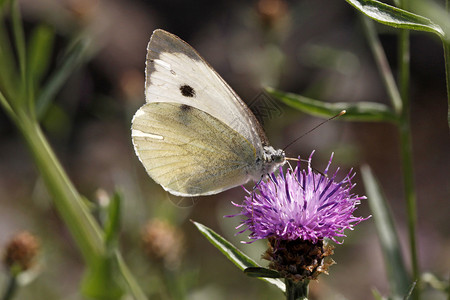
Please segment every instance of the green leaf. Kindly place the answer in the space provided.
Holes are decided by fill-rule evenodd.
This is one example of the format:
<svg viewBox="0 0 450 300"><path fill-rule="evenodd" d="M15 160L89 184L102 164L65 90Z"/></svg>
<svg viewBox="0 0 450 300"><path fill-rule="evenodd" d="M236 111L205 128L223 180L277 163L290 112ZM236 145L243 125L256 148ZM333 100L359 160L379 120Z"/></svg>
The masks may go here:
<svg viewBox="0 0 450 300"><path fill-rule="evenodd" d="M20 79L18 75L16 63L14 56L11 42L6 31L6 27L3 21L0 24L0 84L0 90L6 98L11 101L17 97L20 84Z"/></svg>
<svg viewBox="0 0 450 300"><path fill-rule="evenodd" d="M33 30L30 40L28 50L28 70L30 78L33 84L35 85L39 83L42 77L48 69L52 52L53 47L54 33L50 27L46 25L40 25Z"/></svg>
<svg viewBox="0 0 450 300"><path fill-rule="evenodd" d="M104 230L104 234L105 244L107 249L113 247L117 246L117 241L120 230L120 210L122 198L121 194L116 191L110 199L108 206L107 213L107 217L105 221Z"/></svg>
<svg viewBox="0 0 450 300"><path fill-rule="evenodd" d="M272 96L282 101L287 105L311 115L325 118L329 118L336 115L343 110L346 110L346 114L338 118L353 121L381 121L396 122L397 118L393 111L387 106L381 103L367 102L343 103L345 102L329 103L309 98L299 95L280 91L270 88L266 88L266 91Z"/></svg>
<svg viewBox="0 0 450 300"><path fill-rule="evenodd" d="M445 34L441 27L433 22L429 19L424 17L374 0L345 0L351 5L364 14L373 19L383 24L397 28L416 30L437 33L441 38L445 38Z"/></svg>
<svg viewBox="0 0 450 300"><path fill-rule="evenodd" d="M10 105L8 101L4 95L2 93L0 89L0 103L5 111L14 122L17 122L17 117L13 109Z"/></svg>
<svg viewBox="0 0 450 300"><path fill-rule="evenodd" d="M26 46L24 33L18 1L16 0L12 0L11 7L11 11L13 31L13 35L15 43L15 46L19 63L19 67L23 82L21 83L25 83L26 69Z"/></svg>
<svg viewBox="0 0 450 300"><path fill-rule="evenodd" d="M97 259L96 263L89 265L87 270L84 275L82 282L82 293L87 299L108 300L121 300L124 293L124 282L120 276L118 262L113 251L110 255L104 256Z"/></svg>
<svg viewBox="0 0 450 300"><path fill-rule="evenodd" d="M387 202L382 194L381 189L369 166L362 166L361 172L368 198L368 202L373 213L373 216L381 246L385 262L386 269L392 297L396 299L403 299L405 295L407 295L410 289L410 280L402 258L399 240Z"/></svg>
<svg viewBox="0 0 450 300"><path fill-rule="evenodd" d="M65 56L61 60L61 62L55 71L51 74L49 79L43 87L41 92L38 97L36 103L36 110L38 119L41 119L47 110L54 98L68 78L74 71L78 67L88 58L87 49L90 42L86 39L81 39L69 47Z"/></svg>
<svg viewBox="0 0 450 300"><path fill-rule="evenodd" d="M249 267L245 269L244 268L244 273L249 276L252 277L275 278L279 278L281 277L279 272L278 271L265 268L261 267Z"/></svg>
<svg viewBox="0 0 450 300"><path fill-rule="evenodd" d="M244 271L246 269L250 267L260 267L256 262L246 255L239 250L233 245L211 229L201 224L194 221L191 221L204 236L220 251L232 262L240 269ZM279 279L267 278L259 278L276 286L285 293L285 285L283 281Z"/></svg>

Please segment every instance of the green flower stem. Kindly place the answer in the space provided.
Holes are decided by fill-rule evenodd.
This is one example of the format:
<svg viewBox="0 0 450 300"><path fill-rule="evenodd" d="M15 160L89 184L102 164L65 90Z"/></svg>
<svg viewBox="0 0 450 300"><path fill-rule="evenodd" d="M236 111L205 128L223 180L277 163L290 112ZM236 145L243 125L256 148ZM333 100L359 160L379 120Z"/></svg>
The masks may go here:
<svg viewBox="0 0 450 300"><path fill-rule="evenodd" d="M289 300L308 300L308 290L309 280L307 280L296 282L288 278L285 279L286 289L286 299Z"/></svg>
<svg viewBox="0 0 450 300"><path fill-rule="evenodd" d="M412 162L413 164L411 135L410 128L410 122L409 118L404 119L402 118L399 129L401 145L402 163L404 186L404 190L406 201L408 218L409 240L410 244L411 260L413 275L413 280L420 280L419 268L417 258L416 235L417 212L416 203L416 198L414 186L414 176Z"/></svg>
<svg viewBox="0 0 450 300"><path fill-rule="evenodd" d="M45 182L48 189L54 200L54 204L69 229L85 260L88 266L93 266L107 254L103 241L103 235L100 228L84 204L81 198L64 171L43 134L38 124L19 111L16 116L19 121L17 124L25 139L34 158L36 164ZM130 293L135 300L143 300L147 299L120 255L117 251L116 258L120 272L128 286Z"/></svg>
<svg viewBox="0 0 450 300"><path fill-rule="evenodd" d="M65 222L79 247L84 258L88 264L93 263L105 253L105 248L103 243L101 230L98 225L88 211L81 198L64 171L43 134L38 124L23 113L18 116L19 121L17 124L24 137L33 156L34 160L53 199L55 206Z"/></svg>
<svg viewBox="0 0 450 300"><path fill-rule="evenodd" d="M8 285L7 286L2 297L1 296L1 300L8 300L13 299L13 297L17 289L17 275L11 272L9 275Z"/></svg>
<svg viewBox="0 0 450 300"><path fill-rule="evenodd" d="M414 184L413 162L411 133L410 114L409 88L410 84L410 35L408 30L401 30L399 34L399 77L400 93L403 104L403 109L400 116L399 134L400 134L402 164L404 184L404 192L406 201L408 220L409 239L413 280L417 283L417 287L414 291L413 296L414 299L419 299L419 294L420 286L419 282L420 278L417 254L416 231L417 216L416 199ZM407 9L407 0L403 0L399 2L402 8Z"/></svg>
<svg viewBox="0 0 450 300"><path fill-rule="evenodd" d="M37 167L53 200L54 205L68 228L87 266L87 275L94 274L91 278L85 276L88 281L85 286L95 292L100 291L97 298L105 299L105 295L123 295L121 278L128 284L130 294L137 300L147 299L119 254L112 256L108 251L108 243L111 239L111 233L104 233L88 209L83 200L69 179L40 128L34 104L35 93L34 88L35 73L33 67L33 58L27 62L25 37L20 12L18 0L0 0L0 19L3 23L3 6L7 1L10 6L12 25L12 33L18 66L12 63L13 59L12 49L6 46L10 42L1 44L0 51L0 59L4 68L0 68L0 80L2 81L0 93L0 104L22 134ZM49 97L55 94L75 65L80 62L81 50L77 50L71 57L71 64L66 66L59 72L45 95ZM14 278L2 299L10 299L16 283ZM117 272L111 273L108 269L118 265L122 277L116 282ZM9 41L5 30L0 28L0 41ZM30 51L34 51L32 41ZM100 281L100 287L94 285ZM105 277L101 272L106 272ZM111 290L105 290L106 286ZM18 68L19 74L15 73Z"/></svg>

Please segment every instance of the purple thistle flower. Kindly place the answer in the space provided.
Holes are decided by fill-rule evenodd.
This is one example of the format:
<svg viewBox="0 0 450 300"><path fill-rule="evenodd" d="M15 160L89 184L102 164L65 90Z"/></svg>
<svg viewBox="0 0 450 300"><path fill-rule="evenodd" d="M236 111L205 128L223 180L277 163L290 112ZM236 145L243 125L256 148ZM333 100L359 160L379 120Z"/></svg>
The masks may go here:
<svg viewBox="0 0 450 300"><path fill-rule="evenodd" d="M255 190L249 194L241 205L232 203L236 206L242 208L241 212L234 216L241 215L246 219L236 228L245 227L240 233L250 230L249 238L253 240L264 239L272 237L278 240L292 241L299 239L312 242L314 244L328 238L339 244L342 244L335 238L344 237L344 229L353 230L353 226L368 218L356 217L352 215L361 200L367 197L355 195L350 192L355 185L351 181L355 174L351 171L339 182L335 181L339 168L330 178L327 174L333 157L333 153L323 174L314 173L311 167L311 159L314 151L309 158L308 167L305 171L300 169L300 161L294 171L289 168L284 176L281 167L279 175L270 174L270 180L260 182Z"/></svg>
<svg viewBox="0 0 450 300"><path fill-rule="evenodd" d="M367 197L356 195L350 192L355 185L351 181L355 174L351 171L339 182L335 181L339 169L331 176L327 176L333 156L332 154L324 173L314 173L311 167L311 159L314 151L309 158L307 170L300 170L300 160L294 171L289 168L284 176L281 167L279 175L270 174L270 180L260 182L252 192L247 191L249 195L245 199L241 205L232 203L243 210L238 215L244 216L244 220L236 229L244 227L239 233L250 231L249 238L254 241L260 239L268 239L269 247L262 257L270 261L269 268L278 271L281 277L298 282L306 280L315 280L322 273L328 274L328 268L335 263L331 257L334 247L325 240L329 239L341 244L336 238L345 237L344 233L345 229L353 230L353 226L368 218L354 217L353 213L362 199Z"/></svg>

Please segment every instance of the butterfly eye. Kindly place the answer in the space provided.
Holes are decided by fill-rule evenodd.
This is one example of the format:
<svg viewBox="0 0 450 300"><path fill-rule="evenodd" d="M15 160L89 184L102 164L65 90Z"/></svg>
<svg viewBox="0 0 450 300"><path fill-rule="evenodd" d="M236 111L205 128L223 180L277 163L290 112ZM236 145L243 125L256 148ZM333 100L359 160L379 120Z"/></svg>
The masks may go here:
<svg viewBox="0 0 450 300"><path fill-rule="evenodd" d="M194 97L195 95L195 90L190 86L185 84L180 87L181 94L186 97Z"/></svg>

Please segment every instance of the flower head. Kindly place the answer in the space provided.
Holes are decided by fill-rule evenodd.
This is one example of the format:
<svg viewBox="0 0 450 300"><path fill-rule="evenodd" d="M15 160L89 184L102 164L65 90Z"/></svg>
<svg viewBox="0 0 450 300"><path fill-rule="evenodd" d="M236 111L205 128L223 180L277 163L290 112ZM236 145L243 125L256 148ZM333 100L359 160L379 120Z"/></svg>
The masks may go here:
<svg viewBox="0 0 450 300"><path fill-rule="evenodd" d="M311 159L313 152L310 157L307 169L300 170L300 161L294 171L289 168L284 176L281 168L279 175L270 174L270 180L260 182L255 191L246 196L242 205L235 205L242 208L241 215L246 218L239 227L244 226L244 230L238 233L250 230L249 238L254 240L272 237L282 240L293 240L300 239L314 243L325 238L328 238L338 243L337 237L345 237L344 230L348 229L352 230L355 225L366 218L352 216L361 200L367 197L355 195L350 192L355 185L351 181L355 174L351 171L339 182L335 181L339 169L331 176L327 176L332 159L333 154L323 174L313 172L311 165Z"/></svg>
<svg viewBox="0 0 450 300"><path fill-rule="evenodd" d="M3 263L13 272L20 272L25 271L31 268L34 264L40 248L40 244L37 238L26 230L15 235L6 246L3 256Z"/></svg>
<svg viewBox="0 0 450 300"><path fill-rule="evenodd" d="M351 181L355 174L351 171L340 181L335 181L339 168L332 176L328 175L333 155L330 158L328 165L323 173L314 172L311 166L312 152L306 169L300 170L300 161L294 171L289 168L284 176L281 167L279 175L270 174L270 180L260 182L255 189L246 196L242 205L232 203L243 210L239 214L245 218L237 228L245 227L239 233L250 231L249 237L251 240L268 239L269 248L262 257L270 261L269 268L279 271L282 276L296 281L308 279L316 279L319 274L327 273L328 269L334 262L330 257L333 253L333 246L327 243L327 238L341 244L336 238L345 237L344 230L348 229L352 230L354 226L367 218L355 217L353 213L362 199L367 197L352 194L351 190L355 185Z"/></svg>
<svg viewBox="0 0 450 300"><path fill-rule="evenodd" d="M183 233L174 226L168 222L160 219L154 219L149 221L143 230L142 237L144 249L149 258L156 262L163 264L165 268L173 270L179 267L183 253L184 239Z"/></svg>

